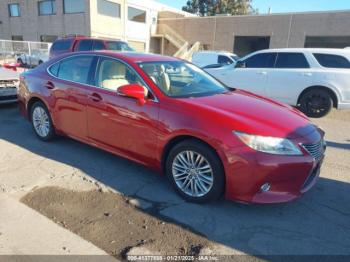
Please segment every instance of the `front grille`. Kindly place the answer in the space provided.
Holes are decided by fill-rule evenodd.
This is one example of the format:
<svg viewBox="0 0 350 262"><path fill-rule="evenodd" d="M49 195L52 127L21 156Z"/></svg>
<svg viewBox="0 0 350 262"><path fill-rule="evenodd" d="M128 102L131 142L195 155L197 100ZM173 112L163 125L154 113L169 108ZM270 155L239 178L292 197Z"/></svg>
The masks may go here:
<svg viewBox="0 0 350 262"><path fill-rule="evenodd" d="M319 143L315 144L304 144L302 145L305 149L314 159L319 160L321 159L325 151L325 144L323 140L323 138Z"/></svg>
<svg viewBox="0 0 350 262"><path fill-rule="evenodd" d="M17 95L10 95L6 96L0 96L0 101L17 100L15 99L17 99Z"/></svg>

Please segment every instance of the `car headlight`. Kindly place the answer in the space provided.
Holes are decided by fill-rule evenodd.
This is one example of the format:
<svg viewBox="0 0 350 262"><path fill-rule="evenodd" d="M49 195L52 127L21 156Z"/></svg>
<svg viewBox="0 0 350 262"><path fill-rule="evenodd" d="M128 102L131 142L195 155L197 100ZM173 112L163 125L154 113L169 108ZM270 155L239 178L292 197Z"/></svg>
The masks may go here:
<svg viewBox="0 0 350 262"><path fill-rule="evenodd" d="M254 150L266 153L280 155L303 155L300 149L294 143L289 140L284 138L280 138L263 136L252 135L240 132L234 131L233 132L241 141Z"/></svg>

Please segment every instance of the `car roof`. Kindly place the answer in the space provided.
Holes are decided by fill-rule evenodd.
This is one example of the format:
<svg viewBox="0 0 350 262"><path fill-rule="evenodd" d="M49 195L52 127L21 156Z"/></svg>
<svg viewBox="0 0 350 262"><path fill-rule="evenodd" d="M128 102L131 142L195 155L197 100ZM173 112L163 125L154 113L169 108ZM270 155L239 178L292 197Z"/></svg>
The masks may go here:
<svg viewBox="0 0 350 262"><path fill-rule="evenodd" d="M349 49L345 49L327 48L280 48L276 49L268 49L257 51L260 52L305 52L318 53L345 54L350 54L350 50Z"/></svg>
<svg viewBox="0 0 350 262"><path fill-rule="evenodd" d="M136 52L118 52L110 50L103 50L99 51L88 51L80 52L68 53L61 56L60 55L60 59L71 56L82 54L99 55L103 55L118 58L132 63L151 62L172 61L180 61L182 60L173 57L160 55L156 54L152 54Z"/></svg>
<svg viewBox="0 0 350 262"><path fill-rule="evenodd" d="M122 42L126 43L125 41L118 39L102 38L95 37L81 36L70 36L68 37L60 38L55 41L70 40L94 40L109 41L118 42Z"/></svg>
<svg viewBox="0 0 350 262"><path fill-rule="evenodd" d="M236 55L233 53L231 53L227 51L198 51L194 53L197 54L216 54L220 55L218 54L231 55Z"/></svg>

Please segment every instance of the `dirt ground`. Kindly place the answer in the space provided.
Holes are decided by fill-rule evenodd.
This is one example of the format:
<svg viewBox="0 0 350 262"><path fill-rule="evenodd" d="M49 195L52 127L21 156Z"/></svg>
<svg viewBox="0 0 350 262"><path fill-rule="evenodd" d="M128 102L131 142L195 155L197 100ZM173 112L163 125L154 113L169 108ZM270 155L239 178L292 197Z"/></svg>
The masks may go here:
<svg viewBox="0 0 350 262"><path fill-rule="evenodd" d="M130 203L128 198L113 192L103 192L99 190L79 192L56 187L46 187L35 190L23 197L21 201L57 223L75 233L114 256L124 260L131 249L137 247L143 247L155 254L166 255L179 255L194 256L198 255L203 248L210 248L210 242L199 234L195 234L178 225L167 222L138 209L134 205ZM141 248L140 252L145 252Z"/></svg>

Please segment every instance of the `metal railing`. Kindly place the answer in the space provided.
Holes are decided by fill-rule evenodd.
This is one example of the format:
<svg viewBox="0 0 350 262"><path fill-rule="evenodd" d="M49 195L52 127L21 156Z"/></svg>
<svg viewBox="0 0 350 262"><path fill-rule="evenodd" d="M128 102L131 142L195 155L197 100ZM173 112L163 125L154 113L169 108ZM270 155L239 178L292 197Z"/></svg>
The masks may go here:
<svg viewBox="0 0 350 262"><path fill-rule="evenodd" d="M190 61L192 61L192 57L193 53L198 51L202 49L202 47L201 43L197 41L196 43L195 41L195 45L194 43L191 48L186 52L186 55L185 53L183 58L182 56L183 59Z"/></svg>
<svg viewBox="0 0 350 262"><path fill-rule="evenodd" d="M36 66L41 63L47 61L49 58L49 50L51 46L51 43L41 42L20 41L4 40L0 40L0 64L16 62L20 64L24 67L32 67Z"/></svg>
<svg viewBox="0 0 350 262"><path fill-rule="evenodd" d="M185 44L186 40L174 30L167 25L165 24L159 24L157 28L157 33L162 35L175 45L178 48L180 48Z"/></svg>

